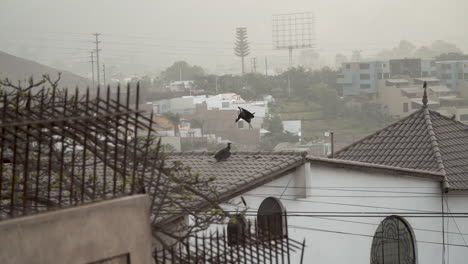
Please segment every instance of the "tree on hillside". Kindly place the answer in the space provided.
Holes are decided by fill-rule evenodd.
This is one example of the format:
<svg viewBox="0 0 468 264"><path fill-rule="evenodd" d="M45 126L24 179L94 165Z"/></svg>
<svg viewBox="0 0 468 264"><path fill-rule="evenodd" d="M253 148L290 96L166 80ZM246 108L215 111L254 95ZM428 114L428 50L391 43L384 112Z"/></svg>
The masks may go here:
<svg viewBox="0 0 468 264"><path fill-rule="evenodd" d="M194 65L194 66L189 65L187 62L183 61L178 61L173 64L173 65L169 67L161 73L161 79L167 82L186 80L193 80L204 75L205 74L203 68L199 66Z"/></svg>
<svg viewBox="0 0 468 264"><path fill-rule="evenodd" d="M245 72L244 58L249 55L250 51L249 48L249 44L247 38L247 28L243 27L236 29L236 38L234 50L234 54L239 57L241 57L241 61L242 73L243 75Z"/></svg>
<svg viewBox="0 0 468 264"><path fill-rule="evenodd" d="M339 104L338 100L338 96L336 90L328 87L328 86L322 83L322 84L315 85L311 87L312 100L318 103L321 107L321 111L324 118L334 118L337 116Z"/></svg>
<svg viewBox="0 0 468 264"><path fill-rule="evenodd" d="M174 126L174 136L180 136L179 128L181 116L178 113L166 112L162 115Z"/></svg>
<svg viewBox="0 0 468 264"><path fill-rule="evenodd" d="M382 59L390 59L413 58L422 58L435 57L445 53L462 53L462 51L454 44L441 40L435 41L428 46L423 46L417 47L409 41L403 40L397 46L391 49L382 50L377 54L377 58Z"/></svg>
<svg viewBox="0 0 468 264"><path fill-rule="evenodd" d="M282 78L283 87L287 90L288 78L288 73L289 75L290 84L292 92L293 96L301 97L307 94L307 90L310 86L310 82L311 72L302 67L294 67L285 72L279 76Z"/></svg>
<svg viewBox="0 0 468 264"><path fill-rule="evenodd" d="M280 115L275 114L265 119L263 125L270 133L263 137L260 146L260 150L265 151L272 151L277 144L283 142L299 142L299 137L284 131L284 129Z"/></svg>
<svg viewBox="0 0 468 264"><path fill-rule="evenodd" d="M410 42L405 40L401 40L397 46L393 48L389 49L383 50L377 54L377 58L388 59L410 58L414 56L414 51L416 50L416 46Z"/></svg>
<svg viewBox="0 0 468 264"><path fill-rule="evenodd" d="M436 58L437 61L444 61L461 60L468 60L468 54L458 53L450 52L452 53L447 53L441 54L438 56Z"/></svg>
<svg viewBox="0 0 468 264"><path fill-rule="evenodd" d="M338 69L342 67L342 64L348 62L348 58L344 55L340 53L338 53L337 55L336 53L335 60L335 68Z"/></svg>
<svg viewBox="0 0 468 264"><path fill-rule="evenodd" d="M430 48L439 54L448 53L463 53L455 44L451 43L441 40L436 40L438 41L434 41L431 45Z"/></svg>

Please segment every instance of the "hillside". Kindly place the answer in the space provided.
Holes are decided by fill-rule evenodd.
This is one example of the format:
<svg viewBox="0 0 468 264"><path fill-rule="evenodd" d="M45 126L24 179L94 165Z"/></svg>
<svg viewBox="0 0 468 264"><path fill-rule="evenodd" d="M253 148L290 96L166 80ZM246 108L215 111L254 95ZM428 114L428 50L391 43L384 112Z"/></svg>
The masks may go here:
<svg viewBox="0 0 468 264"><path fill-rule="evenodd" d="M4 52L0 51L0 78L3 79L7 77L11 80L11 82L15 83L19 80L23 81L28 79L31 76L33 76L35 80L39 80L43 74L49 74L54 80L57 76L58 72L62 72L62 77L60 82L60 86L63 87L75 88L77 86L82 89L91 84L89 80L85 78L67 71L65 71L46 66L33 61L28 60L8 54Z"/></svg>

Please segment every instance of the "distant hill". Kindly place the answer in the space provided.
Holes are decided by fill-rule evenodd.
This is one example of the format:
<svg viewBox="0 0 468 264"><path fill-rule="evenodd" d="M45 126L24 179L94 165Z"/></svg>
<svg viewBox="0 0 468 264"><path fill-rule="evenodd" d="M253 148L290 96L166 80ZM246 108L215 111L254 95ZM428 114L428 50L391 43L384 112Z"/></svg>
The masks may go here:
<svg viewBox="0 0 468 264"><path fill-rule="evenodd" d="M52 80L56 80L59 72L63 73L59 84L62 88L66 87L74 89L77 85L82 90L92 83L88 79L67 71L57 69L43 65L33 61L28 60L8 54L4 52L0 51L0 79L9 78L12 83L17 83L18 79L22 81L29 79L30 76L33 76L35 80L40 80L43 74L49 74Z"/></svg>

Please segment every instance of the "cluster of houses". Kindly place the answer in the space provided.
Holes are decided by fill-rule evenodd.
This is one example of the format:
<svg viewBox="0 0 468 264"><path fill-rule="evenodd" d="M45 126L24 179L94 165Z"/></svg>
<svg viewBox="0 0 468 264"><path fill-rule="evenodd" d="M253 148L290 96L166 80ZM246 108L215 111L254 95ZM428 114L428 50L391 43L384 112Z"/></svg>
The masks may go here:
<svg viewBox="0 0 468 264"><path fill-rule="evenodd" d="M258 150L261 138L270 132L264 128L264 120L269 117L268 104L274 99L270 96L260 101L245 101L240 95L233 93L225 93L216 95L204 95L186 96L150 102L146 104L152 106L156 123L161 124L158 130L159 135L163 137L163 142L177 142L173 144L177 150L181 150L176 146L184 145L176 141L185 142L191 146L193 141L205 143L205 147L202 143L197 149L206 149L206 143L216 143L233 142L239 150ZM284 131L300 137L301 135L301 120L284 120L283 125ZM255 115L251 123L252 128L244 121L234 122L238 114L239 108L247 109ZM164 114L169 113L180 115L180 122L176 124L171 123ZM178 130L173 128L178 125Z"/></svg>
<svg viewBox="0 0 468 264"><path fill-rule="evenodd" d="M343 63L337 82L340 92L345 96L356 98L365 98L365 102L372 102L378 104L385 113L396 118L404 117L416 111L421 107L422 89L422 83L426 82L428 86L429 105L443 114L463 122L468 122L468 107L467 103L468 95L468 61L463 60L457 61L437 61L431 58L421 59L407 59L379 61L370 61Z"/></svg>

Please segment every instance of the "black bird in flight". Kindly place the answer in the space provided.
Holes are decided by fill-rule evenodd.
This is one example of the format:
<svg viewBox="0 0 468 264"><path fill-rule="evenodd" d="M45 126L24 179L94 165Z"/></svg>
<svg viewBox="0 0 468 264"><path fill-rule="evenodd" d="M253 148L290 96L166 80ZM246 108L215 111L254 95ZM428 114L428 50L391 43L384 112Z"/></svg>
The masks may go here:
<svg viewBox="0 0 468 264"><path fill-rule="evenodd" d="M255 112L253 113L252 113L245 109L240 107L238 107L239 109L239 113L237 119L235 120L235 124L236 123L241 119L245 120L249 125L249 128L252 128L251 123L251 119L255 118L254 117Z"/></svg>
<svg viewBox="0 0 468 264"><path fill-rule="evenodd" d="M230 150L231 142L227 143L227 147L222 149L215 153L214 157L216 160L218 162L226 160L230 157L231 153Z"/></svg>

